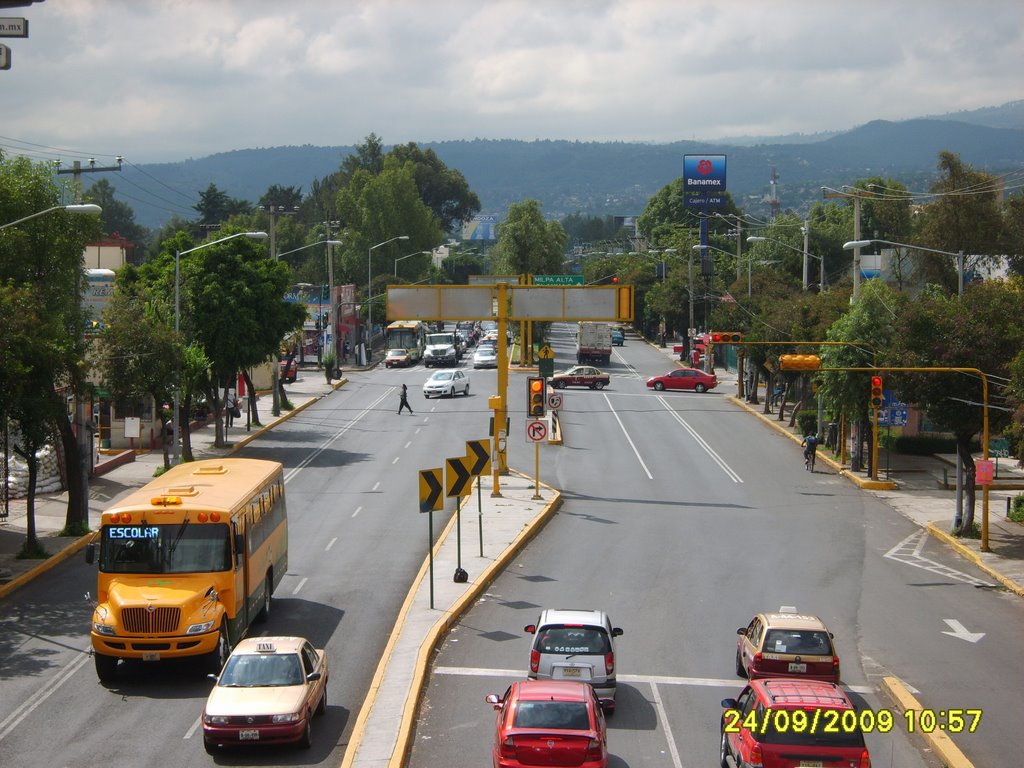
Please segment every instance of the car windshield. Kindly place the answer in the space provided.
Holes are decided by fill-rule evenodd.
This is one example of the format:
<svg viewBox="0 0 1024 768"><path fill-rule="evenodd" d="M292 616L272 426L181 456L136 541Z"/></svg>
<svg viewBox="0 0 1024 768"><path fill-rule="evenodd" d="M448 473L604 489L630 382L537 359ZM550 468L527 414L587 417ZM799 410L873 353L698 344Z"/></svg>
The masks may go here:
<svg viewBox="0 0 1024 768"><path fill-rule="evenodd" d="M431 379L437 381L442 381L451 380L454 374L451 372L444 371L442 372L436 372L432 375Z"/></svg>
<svg viewBox="0 0 1024 768"><path fill-rule="evenodd" d="M190 573L228 570L232 567L228 525L224 524L192 524L187 520L180 524L105 525L102 530L100 548L99 569L107 573Z"/></svg>
<svg viewBox="0 0 1024 768"><path fill-rule="evenodd" d="M300 685L304 679L301 663L298 654L239 654L230 657L220 678L219 685L229 687L270 687Z"/></svg>
<svg viewBox="0 0 1024 768"><path fill-rule="evenodd" d="M401 357L406 355L406 350L399 350L388 350L388 356L395 357Z"/></svg>
<svg viewBox="0 0 1024 768"><path fill-rule="evenodd" d="M514 727L529 728L567 730L588 730L590 726L588 710L585 702L538 701L525 701L521 700L518 704L513 723Z"/></svg>
<svg viewBox="0 0 1024 768"><path fill-rule="evenodd" d="M541 653L566 654L598 654L603 655L610 652L610 641L604 628L594 627L568 626L550 626L543 629L540 633L537 648Z"/></svg>
<svg viewBox="0 0 1024 768"><path fill-rule="evenodd" d="M762 650L766 653L816 655L832 655L832 650L830 640L827 632L819 630L770 629L767 633Z"/></svg>

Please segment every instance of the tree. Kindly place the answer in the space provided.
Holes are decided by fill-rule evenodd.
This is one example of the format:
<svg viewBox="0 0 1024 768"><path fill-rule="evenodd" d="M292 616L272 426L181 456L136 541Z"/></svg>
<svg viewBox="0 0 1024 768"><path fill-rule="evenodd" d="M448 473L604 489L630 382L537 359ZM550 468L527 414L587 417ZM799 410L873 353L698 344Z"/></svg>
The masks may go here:
<svg viewBox="0 0 1024 768"><path fill-rule="evenodd" d="M1024 193L1019 192L1008 197L1003 207L1004 225L1003 224L1004 240L1002 250L1007 255L1010 271L1019 275L1024 275Z"/></svg>
<svg viewBox="0 0 1024 768"><path fill-rule="evenodd" d="M433 212L443 231L451 232L480 211L481 205L479 198L470 188L463 174L457 170L448 168L437 156L433 149L422 150L413 142L393 148L388 156L403 164L410 163L420 198Z"/></svg>
<svg viewBox="0 0 1024 768"><path fill-rule="evenodd" d="M67 531L84 531L88 523L81 452L67 414L65 394L85 399L87 393L84 336L84 314L81 303L84 281L82 256L86 242L99 236L100 222L94 217L73 215L57 210L63 195L53 179L52 168L46 163L33 164L25 157L8 160L0 155L0 222L12 222L32 215L32 219L0 230L0 282L6 290L27 291L36 305L40 321L25 354L30 369L22 379L23 388L19 393L20 411L14 402L7 412L22 421L21 428L29 443L59 436L67 473L68 491Z"/></svg>
<svg viewBox="0 0 1024 768"><path fill-rule="evenodd" d="M976 368L985 373L990 382L989 405L996 393L996 383L1010 378L1013 355L1007 352L1024 348L1024 324L1019 309L1024 305L1024 280L1018 278L1008 281L988 281L968 286L962 296L945 296L936 291L926 291L916 300L905 305L898 318L886 362L903 367L941 367ZM971 535L973 529L975 490L975 464L971 452L971 441L983 430L982 383L976 376L960 373L894 373L893 378L902 398L921 407L933 422L950 430L955 436L959 461L964 470L967 497L964 518L955 533ZM1010 414L1002 409L988 408L990 434L995 435L1010 421Z"/></svg>
<svg viewBox="0 0 1024 768"><path fill-rule="evenodd" d="M135 244L138 248L140 253L145 250L150 236L149 230L137 224L134 218L134 212L131 207L115 198L116 188L106 179L98 179L83 195L84 201L100 205L102 209L101 218L104 235L120 235Z"/></svg>
<svg viewBox="0 0 1024 768"><path fill-rule="evenodd" d="M276 184L272 184L260 198L257 204L260 208L264 208L268 206L282 206L289 210L293 210L301 206L303 201L303 197L301 189L293 186L285 187Z"/></svg>
<svg viewBox="0 0 1024 768"><path fill-rule="evenodd" d="M203 191L199 191L200 201L193 207L200 215L199 225L217 225L222 224L235 215L252 213L253 206L247 201L230 197L212 183Z"/></svg>
<svg viewBox="0 0 1024 768"><path fill-rule="evenodd" d="M343 159L340 168L342 174L350 179L358 171L364 171L376 176L384 170L384 155L382 139L372 132L365 139L363 143L355 147L355 153L347 156Z"/></svg>
<svg viewBox="0 0 1024 768"><path fill-rule="evenodd" d="M493 268L497 274L561 274L567 238L564 230L557 221L546 221L543 216L540 203L535 200L525 200L510 205L506 219L498 226L498 239L492 253Z"/></svg>

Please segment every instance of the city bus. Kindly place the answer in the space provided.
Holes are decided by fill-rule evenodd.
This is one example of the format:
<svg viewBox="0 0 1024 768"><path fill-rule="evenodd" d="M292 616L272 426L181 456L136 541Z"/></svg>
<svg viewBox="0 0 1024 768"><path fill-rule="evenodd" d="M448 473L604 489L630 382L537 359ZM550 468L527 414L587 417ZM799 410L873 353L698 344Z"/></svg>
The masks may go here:
<svg viewBox="0 0 1024 768"><path fill-rule="evenodd" d="M427 328L424 322L418 321L396 321L389 324L385 329L386 349L404 349L410 357L410 364L415 364L422 359L426 343L426 336Z"/></svg>
<svg viewBox="0 0 1024 768"><path fill-rule="evenodd" d="M97 600L92 619L91 638L97 676L103 683L113 679L119 660L155 661L200 655L207 671L219 672L234 645L246 635L253 621L265 621L270 613L272 595L288 569L288 533L283 466L276 461L224 458L178 464L102 513L99 533L86 550L86 562L98 561Z"/></svg>

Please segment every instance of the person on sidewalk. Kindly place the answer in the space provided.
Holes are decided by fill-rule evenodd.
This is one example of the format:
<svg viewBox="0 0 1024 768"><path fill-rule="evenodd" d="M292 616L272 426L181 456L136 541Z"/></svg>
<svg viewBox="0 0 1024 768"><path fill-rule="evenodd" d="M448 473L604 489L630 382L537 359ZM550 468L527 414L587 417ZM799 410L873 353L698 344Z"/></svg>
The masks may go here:
<svg viewBox="0 0 1024 768"><path fill-rule="evenodd" d="M407 398L407 386L403 383L401 388L400 401L398 412L399 416L401 414L403 408L407 408L412 416L413 412Z"/></svg>

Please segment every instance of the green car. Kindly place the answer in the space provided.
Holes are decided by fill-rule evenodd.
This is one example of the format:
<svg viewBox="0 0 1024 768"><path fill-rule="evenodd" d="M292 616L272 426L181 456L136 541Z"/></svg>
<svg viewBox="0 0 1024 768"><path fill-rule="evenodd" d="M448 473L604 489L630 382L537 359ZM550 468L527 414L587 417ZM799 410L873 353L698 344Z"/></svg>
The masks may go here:
<svg viewBox="0 0 1024 768"><path fill-rule="evenodd" d="M614 346L624 346L624 333L619 329L613 329L611 332L611 341Z"/></svg>

